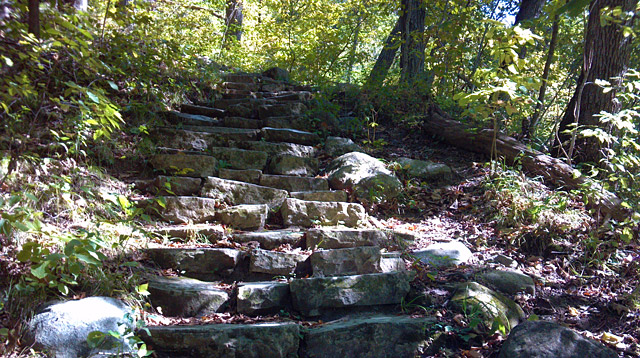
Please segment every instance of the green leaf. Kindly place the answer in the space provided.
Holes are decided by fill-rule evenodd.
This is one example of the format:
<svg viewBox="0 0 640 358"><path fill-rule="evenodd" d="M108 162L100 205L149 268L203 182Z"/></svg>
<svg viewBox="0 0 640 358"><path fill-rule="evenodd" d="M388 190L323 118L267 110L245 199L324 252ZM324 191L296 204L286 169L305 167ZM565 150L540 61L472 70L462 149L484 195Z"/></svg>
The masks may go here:
<svg viewBox="0 0 640 358"><path fill-rule="evenodd" d="M63 295L66 296L69 294L69 290L68 286L62 283L58 283L57 286L58 291Z"/></svg>
<svg viewBox="0 0 640 358"><path fill-rule="evenodd" d="M88 345L92 348L95 348L101 345L105 339L106 338L106 334L102 332L98 331L91 331L87 336L87 341Z"/></svg>
<svg viewBox="0 0 640 358"><path fill-rule="evenodd" d="M566 12L568 16L573 18L578 16L591 1L592 0L571 0L563 6L558 10L558 15L562 14Z"/></svg>
<svg viewBox="0 0 640 358"><path fill-rule="evenodd" d="M88 90L87 89L86 93L90 100L94 102L95 103L99 104L100 102L99 98L95 94Z"/></svg>
<svg viewBox="0 0 640 358"><path fill-rule="evenodd" d="M117 85L118 84L116 84L112 81L108 80L107 82L113 90L117 90L119 89Z"/></svg>
<svg viewBox="0 0 640 358"><path fill-rule="evenodd" d="M148 290L148 283L146 283L136 287L136 292L141 295L146 296L150 294Z"/></svg>
<svg viewBox="0 0 640 358"><path fill-rule="evenodd" d="M49 264L49 261L45 261L36 267L31 269L31 272L33 276L39 279L44 279L48 274L47 270L46 270Z"/></svg>

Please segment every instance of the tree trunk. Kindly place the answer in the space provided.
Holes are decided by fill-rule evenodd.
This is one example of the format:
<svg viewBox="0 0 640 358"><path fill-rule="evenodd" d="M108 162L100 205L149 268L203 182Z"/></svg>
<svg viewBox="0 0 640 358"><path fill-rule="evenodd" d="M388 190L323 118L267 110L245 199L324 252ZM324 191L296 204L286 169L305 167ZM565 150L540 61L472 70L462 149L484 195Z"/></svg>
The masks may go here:
<svg viewBox="0 0 640 358"><path fill-rule="evenodd" d="M544 101L547 87L551 64L552 64L558 36L559 28L559 20L558 15L555 15L552 27L552 34L548 52L541 80L543 80L539 91L538 100L533 115L530 117L525 117L522 122L522 138L527 139L532 138L537 125L543 110L544 110Z"/></svg>
<svg viewBox="0 0 640 358"><path fill-rule="evenodd" d="M545 0L522 0L519 7L519 10L516 16L514 26L519 24L525 21L536 19L540 14L545 3Z"/></svg>
<svg viewBox="0 0 640 358"><path fill-rule="evenodd" d="M226 20L227 32L228 36L232 36L236 38L237 42L241 40L242 33L243 9L242 0L227 0L226 16Z"/></svg>
<svg viewBox="0 0 640 358"><path fill-rule="evenodd" d="M424 71L424 54L425 50L424 37L426 10L425 6L422 0L402 0L402 14L400 18L402 39L400 64L401 68L401 82L409 84L413 83L421 77Z"/></svg>
<svg viewBox="0 0 640 358"><path fill-rule="evenodd" d="M600 19L601 10L606 7L613 8L622 7L623 13L634 10L638 0L593 0L591 4L584 44L584 62L576 90L567 107L561 122L554 152L556 156L567 154L578 162L591 162L598 163L602 156L601 151L602 147L596 138L577 138L566 130L574 130L573 124L594 128L603 126L596 115L603 111L614 113L620 110L620 103L615 100L616 92L615 88L621 83L621 79L627 71L630 56L632 36L625 37L622 30L622 26L630 26L631 20L624 21L620 24L611 23L601 26ZM596 79L609 81L615 89L607 93L594 83ZM572 142L567 149L567 141Z"/></svg>
<svg viewBox="0 0 640 358"><path fill-rule="evenodd" d="M367 81L366 86L368 88L375 88L381 86L385 79L392 64L396 54L398 47L400 47L399 38L401 31L402 23L400 17L386 39L383 47L379 55Z"/></svg>
<svg viewBox="0 0 640 358"><path fill-rule="evenodd" d="M33 34L36 38L40 38L40 21L39 0L28 0L28 32Z"/></svg>
<svg viewBox="0 0 640 358"><path fill-rule="evenodd" d="M522 166L523 170L533 176L541 176L546 182L569 189L576 189L586 184L600 193L600 198L590 198L589 207L617 220L622 220L628 217L628 211L620 205L621 201L613 194L597 186L587 178L578 174L571 166L559 160L532 149L511 137L499 133L495 135L496 144L495 149L498 156L503 158L509 163L519 162ZM461 123L452 119L435 104L430 104L427 117L423 119L423 132L439 137L449 144L466 150L491 156L491 149L494 138L494 132L491 128L475 131Z"/></svg>

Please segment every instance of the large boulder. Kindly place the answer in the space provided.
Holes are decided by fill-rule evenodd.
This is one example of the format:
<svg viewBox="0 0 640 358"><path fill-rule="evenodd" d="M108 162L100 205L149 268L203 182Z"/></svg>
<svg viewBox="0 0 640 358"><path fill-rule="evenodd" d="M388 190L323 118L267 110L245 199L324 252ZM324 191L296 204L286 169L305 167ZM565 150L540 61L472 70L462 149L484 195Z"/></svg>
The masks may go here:
<svg viewBox="0 0 640 358"><path fill-rule="evenodd" d="M167 222L180 224L187 223L203 223L214 219L217 211L218 201L213 199L188 196L167 196L163 197L159 197L154 200L150 200L142 203L142 205L146 205L145 209L147 213L158 216L163 220Z"/></svg>
<svg viewBox="0 0 640 358"><path fill-rule="evenodd" d="M237 205L221 210L216 213L216 219L222 223L240 230L259 230L264 228L267 218L269 210L268 205L253 205L247 204L245 205Z"/></svg>
<svg viewBox="0 0 640 358"><path fill-rule="evenodd" d="M242 283L238 285L237 304L237 311L242 314L253 315L271 313L277 312L290 305L290 299L289 284L285 282L253 282L251 283Z"/></svg>
<svg viewBox="0 0 640 358"><path fill-rule="evenodd" d="M475 282L468 282L459 285L456 290L450 302L454 309L468 317L477 318L484 324L475 328L479 331L485 331L502 326L507 333L526 317L524 312L520 306L512 300L499 293L492 290Z"/></svg>
<svg viewBox="0 0 640 358"><path fill-rule="evenodd" d="M326 169L328 175L329 183L332 189L342 190L347 189L354 192L358 200L369 203L379 203L386 202L398 196L402 189L402 184L396 176L390 171L385 166L381 161L366 154L357 152L352 152L343 155L333 160Z"/></svg>
<svg viewBox="0 0 640 358"><path fill-rule="evenodd" d="M209 315L219 311L229 299L228 293L218 287L215 283L205 282L184 277L155 277L149 281L149 289L151 302L154 307L161 308L163 314L168 316L177 317L188 317Z"/></svg>
<svg viewBox="0 0 640 358"><path fill-rule="evenodd" d="M277 67L273 67L264 71L262 74L265 77L267 77L278 81L289 82L290 78L289 72L287 70Z"/></svg>
<svg viewBox="0 0 640 358"><path fill-rule="evenodd" d="M510 358L514 357L523 358L614 358L618 356L615 352L598 342L586 338L568 328L552 322L538 321L526 321L514 328L500 350L499 358Z"/></svg>
<svg viewBox="0 0 640 358"><path fill-rule="evenodd" d="M499 291L509 295L512 295L521 292L525 292L531 294L535 294L535 284L533 278L521 272L514 270L487 270L478 274L477 278L481 281L493 287Z"/></svg>
<svg viewBox="0 0 640 358"><path fill-rule="evenodd" d="M133 351L127 340L123 339L116 339L107 332L111 331L118 332L122 337L127 332L132 332L135 327L132 317L133 310L121 301L108 297L90 297L84 299L53 304L48 306L33 317L29 323L26 337L28 342L33 343L33 348L47 352L49 356L60 358L68 358L83 357L100 354L115 354L119 352L127 353ZM89 334L96 331L104 333L106 338L103 344L97 348L90 348L87 339Z"/></svg>
<svg viewBox="0 0 640 358"><path fill-rule="evenodd" d="M253 272L270 274L275 275L289 275L293 273L298 263L299 263L307 259L308 255L293 253L272 251L257 249L252 252L250 262L250 271Z"/></svg>
<svg viewBox="0 0 640 358"><path fill-rule="evenodd" d="M229 205L252 204L265 204L272 208L276 208L280 206L288 196L288 192L284 190L261 186L254 184L231 180L228 180L215 177L208 177L204 183L201 194L202 196L212 198Z"/></svg>
<svg viewBox="0 0 640 358"><path fill-rule="evenodd" d="M312 253L310 257L310 263L312 268L313 276L317 277L332 276L342 276L360 274L378 273L382 272L381 263L381 251L379 247L373 246L360 246L360 247L325 250L318 250Z"/></svg>

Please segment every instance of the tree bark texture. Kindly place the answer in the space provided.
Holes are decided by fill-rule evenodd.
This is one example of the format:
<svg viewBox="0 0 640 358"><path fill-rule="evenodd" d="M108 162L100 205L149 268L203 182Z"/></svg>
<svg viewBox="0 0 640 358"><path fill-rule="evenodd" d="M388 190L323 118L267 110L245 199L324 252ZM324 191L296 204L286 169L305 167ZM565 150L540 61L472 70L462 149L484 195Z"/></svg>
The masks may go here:
<svg viewBox="0 0 640 358"><path fill-rule="evenodd" d="M422 0L402 0L402 13L400 18L402 39L401 52L401 82L411 84L421 77L424 71L425 50L424 37L426 10L425 6Z"/></svg>
<svg viewBox="0 0 640 358"><path fill-rule="evenodd" d="M588 178L580 175L569 165L557 159L530 148L524 144L511 137L499 133L495 135L496 143L495 149L498 156L504 158L510 165L517 161L521 164L524 171L533 176L539 176L549 183L569 189L576 189L586 184L600 193L600 197L590 199L589 206L605 216L609 216L617 220L622 220L628 217L628 211L620 205L621 201L613 194L601 188L596 187ZM430 104L427 115L423 120L423 131L444 140L448 144L473 152L490 155L495 132L491 129L484 129L476 131L461 123L452 119L435 104Z"/></svg>
<svg viewBox="0 0 640 358"><path fill-rule="evenodd" d="M36 38L40 38L40 21L39 17L40 17L39 5L40 1L38 0L28 0L28 32L33 34Z"/></svg>
<svg viewBox="0 0 640 358"><path fill-rule="evenodd" d="M615 99L616 93L615 87L621 83L620 79L627 71L630 57L632 36L624 37L621 25L630 25L631 19L621 24L611 23L601 26L600 18L602 9L608 7L612 9L616 7L622 7L623 12L634 11L638 0L593 0L591 4L584 44L584 62L576 90L567 107L560 124L558 136L556 140L554 154L558 156L568 153L567 143L573 136L566 130L574 130L571 125L575 123L581 126L603 127L596 115L603 111L614 113L620 110L620 103ZM601 151L602 147L595 137L579 138L575 141L575 161L580 162L591 162L598 163L602 156ZM601 87L594 84L596 79L608 80L615 89L605 94Z"/></svg>
<svg viewBox="0 0 640 358"><path fill-rule="evenodd" d="M400 38L402 23L400 17L386 39L367 81L366 86L368 88L373 88L381 86L385 79L396 55L397 50L400 46Z"/></svg>
<svg viewBox="0 0 640 358"><path fill-rule="evenodd" d="M242 36L243 8L241 0L227 0L226 16L226 20L227 32L228 36L232 36L236 38L237 41L240 41Z"/></svg>
<svg viewBox="0 0 640 358"><path fill-rule="evenodd" d="M546 0L522 0L519 7L519 10L516 16L514 25L517 25L525 21L536 19L540 14L544 5Z"/></svg>

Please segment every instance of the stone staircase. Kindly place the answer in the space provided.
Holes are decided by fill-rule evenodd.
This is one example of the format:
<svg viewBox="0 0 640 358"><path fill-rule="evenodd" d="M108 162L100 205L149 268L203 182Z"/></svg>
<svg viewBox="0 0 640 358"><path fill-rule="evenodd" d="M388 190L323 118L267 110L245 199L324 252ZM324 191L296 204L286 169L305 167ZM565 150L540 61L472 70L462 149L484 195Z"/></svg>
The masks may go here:
<svg viewBox="0 0 640 358"><path fill-rule="evenodd" d="M182 246L160 245L146 249L150 265L178 275L151 276L149 286L151 304L165 316L181 318L205 318L221 312L271 320L254 324L215 324L152 326L146 341L159 357L418 357L428 348L427 333L435 321L428 317L412 318L402 314L400 307L409 291L412 277L388 233L372 228L363 205L348 202L347 192L331 190L328 180L318 175L322 168L318 157L322 138L308 130L310 126L303 116L313 100L310 89L278 80L285 75L275 70L264 74L227 74L223 83L224 95L212 104L184 104L179 112L163 113L167 126L158 128L152 133L159 150L150 162L158 176L139 185L155 197L142 202L147 212L160 220L152 231L167 242L199 238L200 245Z"/></svg>

